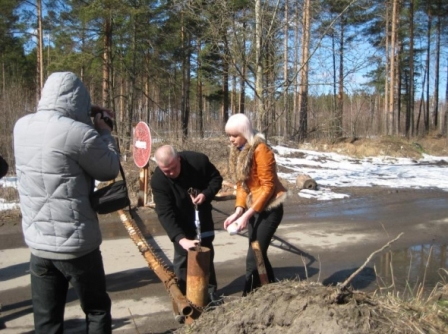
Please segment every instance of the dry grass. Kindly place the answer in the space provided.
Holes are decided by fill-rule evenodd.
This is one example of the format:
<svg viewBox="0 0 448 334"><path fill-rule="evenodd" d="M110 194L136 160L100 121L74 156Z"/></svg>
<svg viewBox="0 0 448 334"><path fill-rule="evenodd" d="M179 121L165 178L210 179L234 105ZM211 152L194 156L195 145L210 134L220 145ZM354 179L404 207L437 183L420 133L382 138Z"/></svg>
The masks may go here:
<svg viewBox="0 0 448 334"><path fill-rule="evenodd" d="M390 294L378 297L378 306L382 308L386 312L396 325L401 327L401 333L432 333L437 334L448 333L448 284L439 283L434 289L429 297L425 299L421 298L414 298L405 300L394 294Z"/></svg>
<svg viewBox="0 0 448 334"><path fill-rule="evenodd" d="M7 202L17 202L19 197L18 195L18 191L15 188L11 187L0 187L0 198L4 199Z"/></svg>
<svg viewBox="0 0 448 334"><path fill-rule="evenodd" d="M363 138L355 139L341 139L340 141L331 143L327 142L312 142L301 145L301 148L320 150L321 151L333 152L358 158L377 156L383 156L402 157L414 159L420 159L423 153L438 156L448 156L448 146L446 138L430 137L409 140L401 137L379 137L368 139Z"/></svg>

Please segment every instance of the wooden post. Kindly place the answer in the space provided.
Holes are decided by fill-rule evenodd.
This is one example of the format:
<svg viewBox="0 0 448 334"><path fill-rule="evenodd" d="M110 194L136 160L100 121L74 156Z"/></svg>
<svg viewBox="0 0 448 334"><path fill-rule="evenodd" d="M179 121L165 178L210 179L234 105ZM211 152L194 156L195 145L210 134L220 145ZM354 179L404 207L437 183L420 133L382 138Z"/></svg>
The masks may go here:
<svg viewBox="0 0 448 334"><path fill-rule="evenodd" d="M258 274L259 274L261 285L265 285L269 283L269 279L268 279L266 270L263 257L260 248L259 243L256 239L255 241L251 242L251 246L255 254L256 259L257 263Z"/></svg>
<svg viewBox="0 0 448 334"><path fill-rule="evenodd" d="M138 194L138 200L137 207L146 206L147 202L148 186L148 166L147 164L144 168L140 169L139 178L139 182L140 188Z"/></svg>

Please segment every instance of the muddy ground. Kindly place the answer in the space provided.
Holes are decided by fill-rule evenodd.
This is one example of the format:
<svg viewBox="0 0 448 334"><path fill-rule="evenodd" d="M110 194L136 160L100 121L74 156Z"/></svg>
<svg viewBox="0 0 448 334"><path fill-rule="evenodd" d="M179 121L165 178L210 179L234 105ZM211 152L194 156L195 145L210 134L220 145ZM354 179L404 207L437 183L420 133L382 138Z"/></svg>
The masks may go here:
<svg viewBox="0 0 448 334"><path fill-rule="evenodd" d="M247 297L240 298L238 293L226 293L225 304L215 309L208 309L193 324L162 329L167 320L161 320L160 326L152 324L152 330L147 331L136 329L136 333L156 333L176 331L176 333L308 333L334 334L345 333L448 333L447 307L448 303L448 289L444 284L431 296L431 303L421 301L417 303L375 295L355 289L349 283L348 290L341 290L333 285L345 281L348 277L343 275L326 284L304 280L286 279L263 287ZM416 142L399 141L394 139L383 139L375 141L353 140L342 140L337 143L310 143L305 148L337 152L358 157L384 155L411 157L418 159L422 152L435 155L448 155L445 138L433 138ZM183 149L193 149L206 153L221 172L225 179L229 179L227 171L227 144L225 139L186 143ZM414 191L376 188L344 188L344 192L349 191L351 198L363 198L376 199L376 206L380 205L382 196L388 202L393 197L397 201L412 200L415 195ZM2 248L21 242L10 237L20 232L20 213L16 210L0 212L0 236ZM288 220L294 220L294 206L302 207L301 217L306 216L308 221L313 222L314 200L301 198L294 193L288 200L289 214L284 224L289 224ZM134 206L137 200L138 184L138 169L129 161L124 164L131 191L131 198ZM427 231L418 236L414 234L406 236L416 241L420 236L421 242L427 242L439 235L447 233L443 229ZM365 256L380 248L384 242L367 251L361 244L355 252L343 253L346 261L357 252L367 252ZM154 212L150 209L142 209L138 211L142 220L154 221ZM222 211L231 211L231 201L217 205ZM117 217L101 216L102 224L109 224ZM413 244L405 238L396 243ZM8 190L9 199L13 199L15 195ZM392 227L385 226L389 232L393 232ZM400 214L401 205L394 214ZM437 199L437 194L430 193L432 197ZM217 226L223 222L216 219ZM396 224L403 225L398 218ZM150 170L155 166L150 162ZM424 192L420 192L420 196L425 197ZM293 191L295 186L288 185ZM425 212L421 218L425 220ZM289 143L293 147L299 147Z"/></svg>
<svg viewBox="0 0 448 334"><path fill-rule="evenodd" d="M409 305L394 306L386 300L374 298L360 291L341 293L334 287L327 287L317 283L293 281L285 281L264 286L257 292L247 297L225 304L214 310L205 313L192 324L179 329L174 333L216 333L233 334L246 333L335 334L343 334L354 333L358 334L411 333L447 333L446 321L440 321L436 316L417 322L420 309L416 308L407 315ZM446 298L447 288L443 292Z"/></svg>

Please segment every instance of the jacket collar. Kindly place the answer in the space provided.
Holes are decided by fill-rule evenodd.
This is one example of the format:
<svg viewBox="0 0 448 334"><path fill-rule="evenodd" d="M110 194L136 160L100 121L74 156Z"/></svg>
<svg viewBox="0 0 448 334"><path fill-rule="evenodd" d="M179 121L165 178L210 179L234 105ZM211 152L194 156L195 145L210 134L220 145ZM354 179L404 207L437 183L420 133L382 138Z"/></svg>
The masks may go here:
<svg viewBox="0 0 448 334"><path fill-rule="evenodd" d="M243 182L248 179L250 175L250 171L253 159L255 148L261 143L265 143L264 137L261 133L257 133L254 137L254 141L253 144L246 143L242 149L240 150L234 146L231 146L229 158L229 171L235 182Z"/></svg>

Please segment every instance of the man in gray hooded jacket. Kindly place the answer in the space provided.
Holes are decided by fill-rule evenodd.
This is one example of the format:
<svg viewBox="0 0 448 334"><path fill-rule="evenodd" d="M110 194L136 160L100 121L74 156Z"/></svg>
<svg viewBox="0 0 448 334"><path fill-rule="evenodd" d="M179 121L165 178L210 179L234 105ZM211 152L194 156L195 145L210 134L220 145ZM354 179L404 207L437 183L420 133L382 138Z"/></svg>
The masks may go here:
<svg viewBox="0 0 448 334"><path fill-rule="evenodd" d="M73 286L79 297L82 309L86 315L87 333L111 333L111 302L106 290L105 274L99 247L102 241L102 237L96 212L92 209L89 198L94 186L94 180L107 181L115 178L119 172L119 154L109 127L99 113L94 118L94 124L90 117L92 108L89 93L77 76L69 72L52 73L45 83L36 113L28 115L18 120L14 128L14 150L22 215L22 225L25 241L31 252L30 264L31 284L35 332L44 334L63 333L64 310L69 283Z"/></svg>

